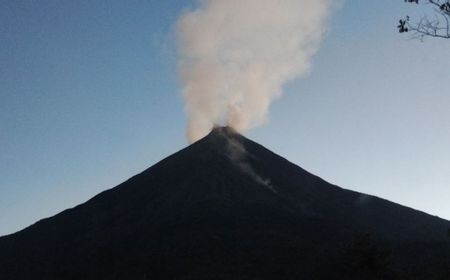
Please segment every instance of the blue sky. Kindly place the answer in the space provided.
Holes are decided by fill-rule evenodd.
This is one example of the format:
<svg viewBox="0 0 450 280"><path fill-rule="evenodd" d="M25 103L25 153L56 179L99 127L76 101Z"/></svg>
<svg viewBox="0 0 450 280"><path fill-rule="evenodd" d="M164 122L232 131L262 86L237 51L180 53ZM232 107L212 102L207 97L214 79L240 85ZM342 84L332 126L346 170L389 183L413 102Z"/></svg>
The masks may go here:
<svg viewBox="0 0 450 280"><path fill-rule="evenodd" d="M182 11L193 4L188 1L165 0L97 1L1 1L0 9L0 235L14 232L37 221L83 202L99 192L114 186L187 145L185 134L185 118L177 75L173 25ZM272 104L269 122L264 126L247 131L245 135L326 180L346 188L376 195L450 220L450 148L450 95L445 84L449 80L450 56L450 41L427 39L421 42L397 33L395 27L399 18L414 11L415 6L404 5L403 1L381 0L377 1L347 1L332 15L327 36L313 60L313 67L309 74L286 85L283 97Z"/></svg>

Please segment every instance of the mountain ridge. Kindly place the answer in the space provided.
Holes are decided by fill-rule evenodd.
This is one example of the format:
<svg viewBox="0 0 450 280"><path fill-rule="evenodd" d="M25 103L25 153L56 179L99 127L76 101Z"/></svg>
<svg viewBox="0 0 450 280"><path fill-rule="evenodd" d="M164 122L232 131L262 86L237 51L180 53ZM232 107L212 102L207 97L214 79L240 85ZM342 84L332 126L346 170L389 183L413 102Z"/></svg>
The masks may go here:
<svg viewBox="0 0 450 280"><path fill-rule="evenodd" d="M142 279L143 275L157 279L201 279L224 274L225 279L273 279L281 270L288 279L301 276L310 279L329 279L330 275L341 274L350 279L357 279L363 276L378 277L372 279L408 279L394 277L413 273L417 279L426 279L427 271L446 276L450 269L445 263L450 257L450 249L447 231L450 227L450 222L380 198L344 189L331 184L246 138L229 127L216 127L207 136L166 158L115 187L100 193L84 203L41 221L21 231L0 238L0 278L13 279L103 279L126 279L125 274ZM354 257L357 261L376 258L376 265L353 268ZM354 246L365 253L355 258ZM29 266L29 273L20 270L20 264ZM391 252L388 259L382 256L386 248ZM240 259L239 263L232 262L230 258ZM410 268L411 264L418 265L415 269Z"/></svg>

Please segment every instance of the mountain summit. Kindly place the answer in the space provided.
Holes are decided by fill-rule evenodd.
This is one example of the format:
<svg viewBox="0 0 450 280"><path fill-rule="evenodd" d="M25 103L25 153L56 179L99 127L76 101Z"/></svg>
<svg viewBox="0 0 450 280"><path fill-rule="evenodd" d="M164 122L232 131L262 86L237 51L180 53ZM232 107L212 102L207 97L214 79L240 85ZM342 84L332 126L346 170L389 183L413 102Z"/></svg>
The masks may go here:
<svg viewBox="0 0 450 280"><path fill-rule="evenodd" d="M228 127L215 127L207 136L114 188L103 192L82 204L39 222L17 233L0 238L0 279L43 279L47 280L84 279L262 279L450 279L450 222L376 197L344 189L328 183L250 140Z"/></svg>

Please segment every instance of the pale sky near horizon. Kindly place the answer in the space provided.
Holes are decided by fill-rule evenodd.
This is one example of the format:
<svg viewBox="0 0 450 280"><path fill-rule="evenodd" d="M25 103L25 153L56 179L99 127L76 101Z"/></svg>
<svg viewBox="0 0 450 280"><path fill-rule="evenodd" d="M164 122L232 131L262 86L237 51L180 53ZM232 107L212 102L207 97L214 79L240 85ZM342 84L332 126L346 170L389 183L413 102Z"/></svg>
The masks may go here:
<svg viewBox="0 0 450 280"><path fill-rule="evenodd" d="M39 220L86 201L99 192L113 187L187 145L185 134L185 118L177 75L173 25L182 11L194 4L190 1L173 0L91 1L17 1L7 0L0 3L0 236L17 231ZM403 0L380 0L376 1L347 1L331 15L327 35L313 61L309 74L286 85L283 96L272 104L268 123L243 134L327 181L345 188L378 196L450 220L450 92L447 85L450 78L450 40L430 39L420 42L396 31L397 19L418 10L416 6L404 4Z"/></svg>

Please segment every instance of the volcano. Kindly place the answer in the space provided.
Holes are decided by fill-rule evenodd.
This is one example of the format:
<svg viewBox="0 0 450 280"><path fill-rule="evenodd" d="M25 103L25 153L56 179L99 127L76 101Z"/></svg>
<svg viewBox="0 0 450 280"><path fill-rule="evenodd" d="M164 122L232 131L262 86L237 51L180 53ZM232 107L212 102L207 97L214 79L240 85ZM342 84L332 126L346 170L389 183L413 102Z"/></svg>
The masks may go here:
<svg viewBox="0 0 450 280"><path fill-rule="evenodd" d="M103 192L82 204L40 221L22 231L0 238L0 279L10 280L23 279L97 279L287 279L450 279L450 222L380 198L340 188L325 181L239 134L229 127L216 127L204 138L165 159L116 187Z"/></svg>

